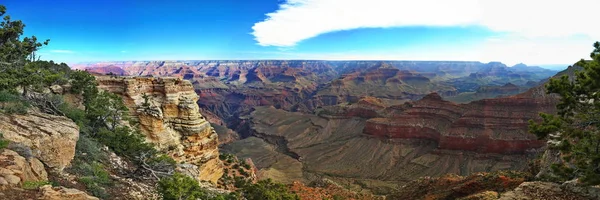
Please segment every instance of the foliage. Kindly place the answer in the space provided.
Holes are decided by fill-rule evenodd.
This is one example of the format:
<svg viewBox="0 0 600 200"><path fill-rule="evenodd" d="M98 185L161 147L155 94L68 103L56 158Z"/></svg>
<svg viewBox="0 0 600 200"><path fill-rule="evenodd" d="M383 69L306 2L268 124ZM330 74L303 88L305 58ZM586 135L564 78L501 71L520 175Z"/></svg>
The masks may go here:
<svg viewBox="0 0 600 200"><path fill-rule="evenodd" d="M0 92L0 111L4 112L8 114L26 114L28 109L30 106L30 104L22 98L12 93L5 90L1 91Z"/></svg>
<svg viewBox="0 0 600 200"><path fill-rule="evenodd" d="M176 172L173 176L161 179L158 184L158 190L165 200L174 199L197 199L220 200L235 200L239 199L258 200L295 200L300 198L292 192L289 192L287 186L281 184L273 183L270 179L261 181L255 184L246 181L242 179L237 179L236 182L241 185L239 190L228 194L219 194L202 189L196 180L188 176Z"/></svg>
<svg viewBox="0 0 600 200"><path fill-rule="evenodd" d="M9 15L5 15L6 11L6 7L0 4L0 17L3 16L3 20L0 24L0 62L13 64L14 63L21 63L27 60L28 56L32 60L36 58L34 52L41 48L44 45L48 45L49 39L42 43L37 42L37 38L35 36L29 37L25 37L21 40L22 33L25 26L20 20L12 21Z"/></svg>
<svg viewBox="0 0 600 200"><path fill-rule="evenodd" d="M77 142L76 147L75 161L78 161L87 163L98 162L103 163L108 160L108 155L101 150L102 145L94 139L85 134L81 134ZM75 165L74 168L78 168Z"/></svg>
<svg viewBox="0 0 600 200"><path fill-rule="evenodd" d="M150 152L155 153L156 151L151 144L145 142L145 139L143 135L137 131L135 131L125 126L118 126L114 130L102 129L97 133L96 137L99 142L107 146L118 155L126 157L130 159L134 159L139 156L143 153Z"/></svg>
<svg viewBox="0 0 600 200"><path fill-rule="evenodd" d="M84 98L84 104L89 105L99 92L96 81L95 82L95 77L87 72L79 70L75 70L70 73L69 77L71 81L71 88L70 92L74 94L81 94Z"/></svg>
<svg viewBox="0 0 600 200"><path fill-rule="evenodd" d="M288 189L285 185L277 183L272 182L271 178L270 179L258 181L256 184L247 184L243 186L243 195L246 199L251 200L295 200L300 198L294 193L288 191Z"/></svg>
<svg viewBox="0 0 600 200"><path fill-rule="evenodd" d="M42 186L47 185L51 185L52 183L48 181L24 181L22 187L24 189L32 190L37 189Z"/></svg>
<svg viewBox="0 0 600 200"><path fill-rule="evenodd" d="M67 103L63 103L58 106L58 108L64 115L72 120L81 127L82 126L89 123L88 118L87 120L85 111Z"/></svg>
<svg viewBox="0 0 600 200"><path fill-rule="evenodd" d="M0 150L5 148L9 145L10 141L8 140L6 140L4 139L2 134L0 132Z"/></svg>
<svg viewBox="0 0 600 200"><path fill-rule="evenodd" d="M94 195L94 196L102 198L107 198L108 196L105 187L112 186L113 183L110 177L108 172L101 163L93 162L90 164L86 163L82 163L76 166L78 167L77 171L82 175L79 179L79 181L86 185L86 189Z"/></svg>
<svg viewBox="0 0 600 200"><path fill-rule="evenodd" d="M161 179L158 183L158 192L162 195L164 200L185 200L206 199L206 193L199 185L197 181L187 175L176 173L172 176L167 178Z"/></svg>
<svg viewBox="0 0 600 200"><path fill-rule="evenodd" d="M550 139L552 142L551 148L555 148L560 150L563 163L552 166L553 173L561 177L563 181L578 178L582 183L592 185L600 184L600 81L600 43L596 42L591 56L592 60L588 61L582 60L575 64L583 68L575 74L574 80L567 76L563 76L559 78L551 79L546 86L548 93L557 93L561 98L557 106L558 114L556 115L541 113L542 123L536 123L530 120L530 132L535 134L542 139Z"/></svg>
<svg viewBox="0 0 600 200"><path fill-rule="evenodd" d="M86 115L90 122L90 126L95 129L99 129L100 130L104 128L108 129L112 131L116 130L120 124L121 121L126 119L125 114L128 110L119 96L115 94L107 92L100 92L92 99L85 103L86 109Z"/></svg>

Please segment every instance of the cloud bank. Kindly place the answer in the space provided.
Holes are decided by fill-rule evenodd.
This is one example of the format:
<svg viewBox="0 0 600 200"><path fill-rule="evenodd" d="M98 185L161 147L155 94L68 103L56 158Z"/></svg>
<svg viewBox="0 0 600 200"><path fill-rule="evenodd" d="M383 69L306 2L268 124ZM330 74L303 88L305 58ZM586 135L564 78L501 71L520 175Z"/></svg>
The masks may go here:
<svg viewBox="0 0 600 200"><path fill-rule="evenodd" d="M600 1L596 0L454 0L310 0L288 0L276 11L268 14L265 20L254 24L252 33L259 45L264 46L291 47L304 40L326 33L337 31L361 28L377 28L419 26L481 26L496 32L506 33L528 38L543 37L565 37L578 35L594 38L600 38L600 27L594 25L596 9L600 7Z"/></svg>

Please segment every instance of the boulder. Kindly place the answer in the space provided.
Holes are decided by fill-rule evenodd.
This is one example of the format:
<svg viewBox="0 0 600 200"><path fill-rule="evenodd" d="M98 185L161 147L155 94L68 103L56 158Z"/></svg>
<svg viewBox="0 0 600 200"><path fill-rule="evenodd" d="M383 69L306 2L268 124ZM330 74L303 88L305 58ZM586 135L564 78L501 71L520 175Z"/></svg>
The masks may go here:
<svg viewBox="0 0 600 200"><path fill-rule="evenodd" d="M68 188L62 187L53 187L50 185L46 185L39 188L42 194L42 196L38 199L43 200L98 200L100 199L89 195L82 191L75 189Z"/></svg>
<svg viewBox="0 0 600 200"><path fill-rule="evenodd" d="M14 114L10 115L0 113L0 130L4 138L13 142L31 149L32 156L40 160L49 167L61 171L69 165L75 154L75 149L76 143L79 137L79 127L71 120L65 117L52 115L30 110L27 114L23 115ZM36 165L41 166L38 162Z"/></svg>
<svg viewBox="0 0 600 200"><path fill-rule="evenodd" d="M28 158L28 159L20 155L16 152L8 149L3 149L0 153L0 185L17 185L21 184L26 181L33 182L46 181L48 180L48 176L43 164L37 159L33 157Z"/></svg>

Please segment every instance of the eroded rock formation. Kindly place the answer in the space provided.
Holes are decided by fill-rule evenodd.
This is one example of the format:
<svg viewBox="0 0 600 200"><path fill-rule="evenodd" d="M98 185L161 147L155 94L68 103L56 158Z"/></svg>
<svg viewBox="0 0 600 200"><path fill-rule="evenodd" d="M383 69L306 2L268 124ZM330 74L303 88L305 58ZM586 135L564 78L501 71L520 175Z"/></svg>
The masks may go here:
<svg viewBox="0 0 600 200"><path fill-rule="evenodd" d="M111 77L96 77L101 89L121 95L125 103L130 110L131 117L139 122L139 129L146 135L147 140L157 145L159 149L167 150L176 161L186 163L181 165L183 172L196 176L200 180L215 182L220 178L223 173L222 164L218 158L218 137L208 121L201 115L197 104L198 96L190 82L176 78L145 78L141 77L133 78L121 77L117 78Z"/></svg>

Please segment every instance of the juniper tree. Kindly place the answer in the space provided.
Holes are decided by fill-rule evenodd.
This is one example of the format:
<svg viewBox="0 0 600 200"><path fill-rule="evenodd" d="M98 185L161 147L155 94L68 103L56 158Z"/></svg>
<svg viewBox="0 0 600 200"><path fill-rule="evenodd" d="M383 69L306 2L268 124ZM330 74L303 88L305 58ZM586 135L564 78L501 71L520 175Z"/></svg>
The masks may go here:
<svg viewBox="0 0 600 200"><path fill-rule="evenodd" d="M558 113L556 115L543 113L539 114L543 119L541 123L537 123L530 121L530 131L542 139L551 139L556 142L548 148L560 149L561 154L561 158L564 163L552 165L552 172L564 180L570 180L578 178L582 183L589 185L595 185L600 184L600 66L600 42L595 42L594 49L590 55L591 60L581 60L575 64L583 69L575 73L574 79L564 76L550 80L546 87L548 93L554 93L560 95L560 101L557 106Z"/></svg>

